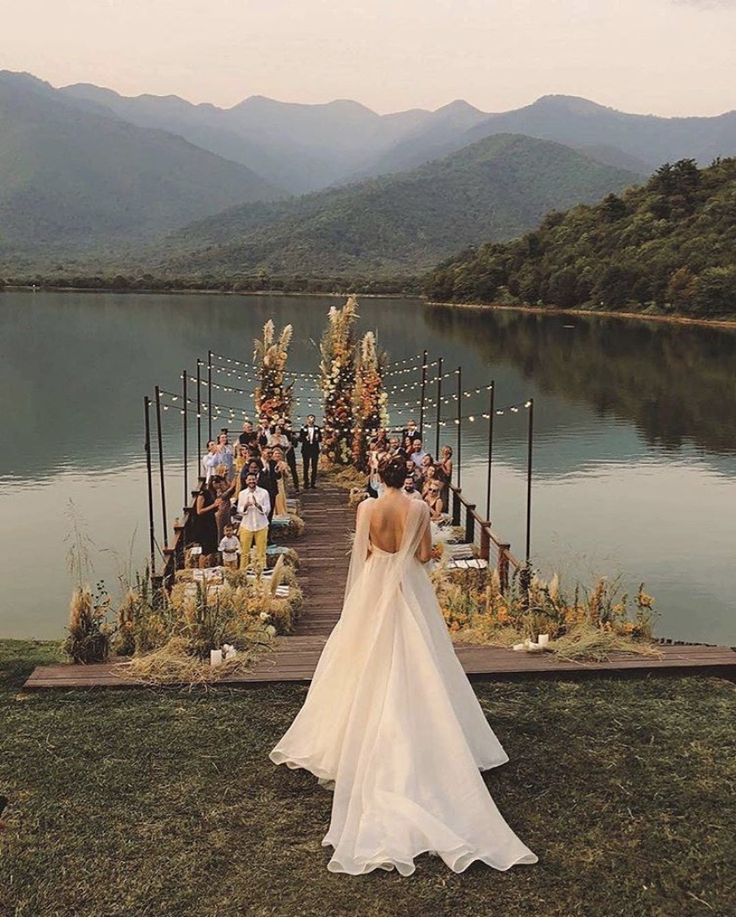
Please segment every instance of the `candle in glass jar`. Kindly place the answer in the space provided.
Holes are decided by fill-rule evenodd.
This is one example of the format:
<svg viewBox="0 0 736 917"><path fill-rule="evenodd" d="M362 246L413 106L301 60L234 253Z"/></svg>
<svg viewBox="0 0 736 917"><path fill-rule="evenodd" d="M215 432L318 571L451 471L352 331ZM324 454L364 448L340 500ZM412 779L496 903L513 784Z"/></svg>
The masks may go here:
<svg viewBox="0 0 736 917"><path fill-rule="evenodd" d="M210 666L217 666L223 663L223 659L222 649L214 649L210 651Z"/></svg>
<svg viewBox="0 0 736 917"><path fill-rule="evenodd" d="M538 634L538 645L545 647L549 642L550 634Z"/></svg>

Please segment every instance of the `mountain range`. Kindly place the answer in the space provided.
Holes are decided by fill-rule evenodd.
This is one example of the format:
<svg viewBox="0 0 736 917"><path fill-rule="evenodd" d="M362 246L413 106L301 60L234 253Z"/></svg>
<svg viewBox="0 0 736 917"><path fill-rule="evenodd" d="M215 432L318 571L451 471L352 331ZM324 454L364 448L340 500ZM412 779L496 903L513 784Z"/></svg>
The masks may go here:
<svg viewBox="0 0 736 917"><path fill-rule="evenodd" d="M488 114L460 99L434 111L419 109L381 115L350 99L309 106L253 96L229 108L192 103L175 96L142 95L132 98L86 83L57 89L31 75L1 71L0 76L0 262L4 265L69 257L79 259L124 254L128 264L154 257L171 269L188 254L204 267L208 263L248 270L255 264L272 271L288 264L306 271L325 270L331 257L346 271L360 264L372 270L423 266L433 257L488 239L505 239L531 228L545 208L566 207L641 181L663 162L690 157L702 163L736 152L736 111L709 118L669 118L624 113L575 96L545 96L515 111Z"/></svg>
<svg viewBox="0 0 736 917"><path fill-rule="evenodd" d="M586 201L595 201L608 192L622 190L636 180L636 174L600 163L564 145L516 134L502 134L483 139L455 153L412 170L271 204L243 205L194 224L168 237L157 267L166 274L212 273L218 275L264 272L277 275L315 274L323 276L407 274L432 267L438 260L483 240L508 240L535 226L547 211Z"/></svg>

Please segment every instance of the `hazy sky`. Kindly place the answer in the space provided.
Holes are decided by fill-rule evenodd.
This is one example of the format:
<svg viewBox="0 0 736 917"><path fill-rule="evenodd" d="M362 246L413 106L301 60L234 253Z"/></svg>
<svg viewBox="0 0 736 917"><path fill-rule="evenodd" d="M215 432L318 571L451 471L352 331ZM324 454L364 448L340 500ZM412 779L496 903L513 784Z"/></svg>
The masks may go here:
<svg viewBox="0 0 736 917"><path fill-rule="evenodd" d="M712 115L736 108L736 0L363 0L119 0L1 0L0 68L29 71L55 85L89 81L131 95L142 93L172 94L228 106L254 93L288 101L318 102L351 97L381 112L418 106L434 108L460 97L487 111L500 111L526 104L547 93L573 94L631 112Z"/></svg>

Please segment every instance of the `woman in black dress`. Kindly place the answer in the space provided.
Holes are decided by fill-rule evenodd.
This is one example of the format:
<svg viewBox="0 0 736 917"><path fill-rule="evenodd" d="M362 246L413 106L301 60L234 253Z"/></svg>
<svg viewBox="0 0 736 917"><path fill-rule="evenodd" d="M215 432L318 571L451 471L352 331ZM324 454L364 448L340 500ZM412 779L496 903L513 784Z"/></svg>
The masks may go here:
<svg viewBox="0 0 736 917"><path fill-rule="evenodd" d="M196 498L191 541L200 545L202 549L202 557L213 554L217 551L218 541L218 533L216 515L222 508L222 503L217 494L215 479L212 479Z"/></svg>

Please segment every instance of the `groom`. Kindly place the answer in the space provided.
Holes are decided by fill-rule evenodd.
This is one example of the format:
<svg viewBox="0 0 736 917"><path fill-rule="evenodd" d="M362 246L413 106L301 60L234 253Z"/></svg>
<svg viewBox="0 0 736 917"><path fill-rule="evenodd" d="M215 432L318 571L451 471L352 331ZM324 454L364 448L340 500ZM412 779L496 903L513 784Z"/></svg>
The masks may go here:
<svg viewBox="0 0 736 917"><path fill-rule="evenodd" d="M302 454L304 489L315 488L316 482L317 467L322 437L322 429L315 424L315 415L307 415L306 423L300 430L299 439Z"/></svg>

